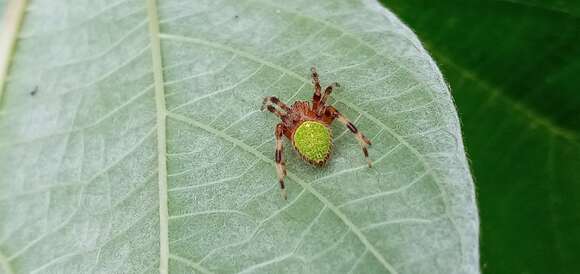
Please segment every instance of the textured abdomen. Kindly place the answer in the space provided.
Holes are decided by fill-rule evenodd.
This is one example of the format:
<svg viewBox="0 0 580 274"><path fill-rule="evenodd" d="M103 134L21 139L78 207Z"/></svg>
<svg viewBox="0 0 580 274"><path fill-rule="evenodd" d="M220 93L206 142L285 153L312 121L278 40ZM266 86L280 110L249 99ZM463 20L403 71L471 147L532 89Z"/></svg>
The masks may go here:
<svg viewBox="0 0 580 274"><path fill-rule="evenodd" d="M329 158L332 148L332 133L330 128L321 122L308 120L302 123L297 127L292 138L294 147L305 161L315 165L324 165Z"/></svg>

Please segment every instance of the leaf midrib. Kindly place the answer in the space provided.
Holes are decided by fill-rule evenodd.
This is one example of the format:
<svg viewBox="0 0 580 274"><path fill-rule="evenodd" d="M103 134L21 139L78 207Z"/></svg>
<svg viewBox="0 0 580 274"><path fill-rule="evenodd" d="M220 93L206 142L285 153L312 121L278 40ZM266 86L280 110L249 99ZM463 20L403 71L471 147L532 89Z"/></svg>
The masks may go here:
<svg viewBox="0 0 580 274"><path fill-rule="evenodd" d="M153 65L153 69L155 89L155 95L157 126L158 177L159 211L159 245L160 251L159 270L161 274L168 273L169 250L168 229L168 207L167 172L166 124L167 112L166 108L161 49L159 34L159 23L156 0L147 0L147 13L149 21L149 31Z"/></svg>

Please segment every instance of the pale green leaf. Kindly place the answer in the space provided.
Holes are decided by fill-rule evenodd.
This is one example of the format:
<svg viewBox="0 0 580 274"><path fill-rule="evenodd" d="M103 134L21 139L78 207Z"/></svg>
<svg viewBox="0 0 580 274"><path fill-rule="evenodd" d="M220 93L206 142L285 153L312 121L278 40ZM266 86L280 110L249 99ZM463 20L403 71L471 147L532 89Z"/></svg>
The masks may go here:
<svg viewBox="0 0 580 274"><path fill-rule="evenodd" d="M412 32L393 15L372 0L329 1L147 1L61 1L37 0L28 8L3 96L0 114L0 256L5 272L26 273L79 272L155 272L159 270L182 273L478 273L478 220L472 181L465 158L457 116L447 88L437 68ZM355 123L373 142L370 153L375 165L369 170L355 138L338 123L333 128L335 139L333 157L326 168L311 167L298 158L286 140L288 201L281 199L273 162L275 116L259 111L263 96L276 95L286 102L312 97L309 68L316 64L324 84L337 81L343 86L334 92L332 103Z"/></svg>

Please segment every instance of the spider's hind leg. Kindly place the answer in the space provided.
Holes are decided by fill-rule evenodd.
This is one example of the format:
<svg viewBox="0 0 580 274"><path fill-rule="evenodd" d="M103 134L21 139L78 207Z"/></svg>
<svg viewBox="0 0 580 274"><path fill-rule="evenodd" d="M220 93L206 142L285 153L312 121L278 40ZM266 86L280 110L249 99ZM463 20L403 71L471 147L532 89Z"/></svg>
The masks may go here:
<svg viewBox="0 0 580 274"><path fill-rule="evenodd" d="M363 152L368 164L369 168L372 167L372 163L369 157L368 152L368 148L371 144L370 140L366 137L357 129L355 125L351 123L348 119L332 106L328 106L326 112L326 113L335 118L340 122L346 126L355 136L359 142L362 148Z"/></svg>
<svg viewBox="0 0 580 274"><path fill-rule="evenodd" d="M275 134L276 142L275 160L276 162L276 168L280 186L282 195L285 200L287 200L287 193L285 188L284 179L286 175L286 171L284 158L283 153L282 137L284 132L284 127L282 123L281 123L276 126Z"/></svg>

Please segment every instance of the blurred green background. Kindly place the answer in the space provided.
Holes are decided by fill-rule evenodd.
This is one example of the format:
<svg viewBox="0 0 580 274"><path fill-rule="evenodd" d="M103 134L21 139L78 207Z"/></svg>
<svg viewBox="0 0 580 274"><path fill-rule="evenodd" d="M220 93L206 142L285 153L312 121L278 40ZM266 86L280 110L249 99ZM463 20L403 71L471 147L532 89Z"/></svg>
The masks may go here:
<svg viewBox="0 0 580 274"><path fill-rule="evenodd" d="M381 0L389 8L414 30L438 64L450 86L462 123L465 144L476 184L481 223L481 264L483 273L580 273L580 1L503 0L475 1Z"/></svg>

